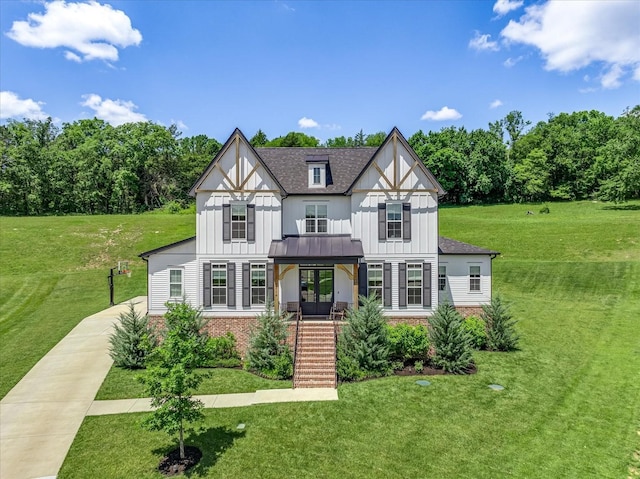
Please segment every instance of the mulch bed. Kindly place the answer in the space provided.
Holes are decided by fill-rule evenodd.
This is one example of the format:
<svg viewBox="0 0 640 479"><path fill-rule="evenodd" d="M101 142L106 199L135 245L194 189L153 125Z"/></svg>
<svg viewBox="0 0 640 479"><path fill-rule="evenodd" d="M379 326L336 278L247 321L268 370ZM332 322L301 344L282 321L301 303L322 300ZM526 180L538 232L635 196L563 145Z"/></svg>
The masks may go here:
<svg viewBox="0 0 640 479"><path fill-rule="evenodd" d="M157 469L165 476L175 476L183 473L198 463L202 457L202 453L199 448L192 446L185 446L185 459L180 459L180 452L179 448L174 449L166 456L162 459Z"/></svg>

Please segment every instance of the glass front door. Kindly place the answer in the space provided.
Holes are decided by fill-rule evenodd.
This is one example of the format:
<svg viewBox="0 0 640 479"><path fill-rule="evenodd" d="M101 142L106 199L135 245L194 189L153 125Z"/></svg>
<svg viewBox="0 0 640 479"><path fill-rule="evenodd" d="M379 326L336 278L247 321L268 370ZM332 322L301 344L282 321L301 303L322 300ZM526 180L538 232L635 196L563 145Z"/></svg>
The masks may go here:
<svg viewBox="0 0 640 479"><path fill-rule="evenodd" d="M300 267L300 297L302 312L303 315L329 315L333 301L333 291L334 273L333 269L321 268L304 268Z"/></svg>

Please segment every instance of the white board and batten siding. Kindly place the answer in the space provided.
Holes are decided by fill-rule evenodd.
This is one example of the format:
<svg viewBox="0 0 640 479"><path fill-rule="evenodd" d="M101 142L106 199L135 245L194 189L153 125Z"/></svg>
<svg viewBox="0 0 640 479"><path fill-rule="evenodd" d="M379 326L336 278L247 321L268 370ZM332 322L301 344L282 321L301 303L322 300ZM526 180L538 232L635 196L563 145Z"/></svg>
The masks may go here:
<svg viewBox="0 0 640 479"><path fill-rule="evenodd" d="M351 203L349 197L336 195L304 195L302 196L289 196L282 201L282 208L283 230L285 235L301 235L306 234L306 225L305 218L307 205L327 205L327 234L351 234Z"/></svg>
<svg viewBox="0 0 640 479"><path fill-rule="evenodd" d="M150 315L160 315L166 312L165 303L170 300L180 301L182 298L170 298L169 285L169 273L171 269L181 269L183 280L183 293L187 301L194 306L198 307L198 264L196 260L195 239L151 255L148 259L148 311Z"/></svg>
<svg viewBox="0 0 640 479"><path fill-rule="evenodd" d="M492 286L491 280L492 270L491 256L487 255L441 255L439 259L440 265L446 267L446 272L447 282L445 291L439 291L440 301L447 300L457 306L478 306L491 302ZM470 291L470 266L480 266L480 291Z"/></svg>

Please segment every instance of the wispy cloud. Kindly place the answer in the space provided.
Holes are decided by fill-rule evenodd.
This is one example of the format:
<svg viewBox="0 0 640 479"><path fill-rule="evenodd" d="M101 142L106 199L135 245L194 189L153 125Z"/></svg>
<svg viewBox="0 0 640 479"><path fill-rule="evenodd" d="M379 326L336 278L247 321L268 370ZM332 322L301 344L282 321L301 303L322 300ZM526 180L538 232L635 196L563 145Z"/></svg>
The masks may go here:
<svg viewBox="0 0 640 479"><path fill-rule="evenodd" d="M503 105L503 103L501 100L497 99L490 103L489 107L490 109L494 109L499 107Z"/></svg>
<svg viewBox="0 0 640 479"><path fill-rule="evenodd" d="M314 120L310 118L304 117L302 117L302 118L298 120L298 124L299 128L304 129L315 128L319 128L319 124Z"/></svg>
<svg viewBox="0 0 640 479"><path fill-rule="evenodd" d="M113 62L118 60L118 49L140 44L142 37L141 33L132 27L130 19L123 11L114 9L109 5L102 5L94 1L83 3L69 3L59 0L44 4L45 13L30 13L25 21L14 21L7 36L24 46L38 48L67 48L65 59L78 62L98 59Z"/></svg>
<svg viewBox="0 0 640 479"><path fill-rule="evenodd" d="M97 94L83 95L84 101L80 104L93 110L96 117L102 119L115 126L126 123L147 121L146 115L133 111L138 108L133 102L120 100L103 99Z"/></svg>
<svg viewBox="0 0 640 479"><path fill-rule="evenodd" d="M456 120L462 118L462 116L457 110L444 106L440 110L436 111L431 110L427 111L422 115L421 120L442 121L452 120Z"/></svg>
<svg viewBox="0 0 640 479"><path fill-rule="evenodd" d="M512 11L518 9L525 3L521 0L497 0L493 7L493 11L497 14L498 18L503 16Z"/></svg>
<svg viewBox="0 0 640 479"><path fill-rule="evenodd" d="M479 31L475 31L474 36L468 43L469 48L479 51L498 51L500 48L497 42L490 40L491 36L490 34L482 34L481 35Z"/></svg>
<svg viewBox="0 0 640 479"><path fill-rule="evenodd" d="M504 67L510 68L514 66L522 60L525 58L522 55L515 58L510 58L512 57L507 58L503 63Z"/></svg>
<svg viewBox="0 0 640 479"><path fill-rule="evenodd" d="M181 120L173 120L172 118L171 123L172 124L176 125L177 128L182 131L187 130L189 129L187 125Z"/></svg>
<svg viewBox="0 0 640 479"><path fill-rule="evenodd" d="M637 29L640 24L640 7L637 1L619 2L576 1L550 2L530 6L525 9L525 14L517 21L511 20L501 32L502 37L508 42L533 46L538 49L545 60L545 69L551 71L569 72L595 64L604 65L600 79L602 88L617 88L622 85L624 77L630 74L634 80L640 81L640 36Z"/></svg>
<svg viewBox="0 0 640 479"><path fill-rule="evenodd" d="M38 102L32 99L21 99L16 93L9 91L0 91L0 119L7 119L11 118L16 119L22 119L24 118L36 120L41 120L47 118L48 115L40 107L45 104L42 102Z"/></svg>

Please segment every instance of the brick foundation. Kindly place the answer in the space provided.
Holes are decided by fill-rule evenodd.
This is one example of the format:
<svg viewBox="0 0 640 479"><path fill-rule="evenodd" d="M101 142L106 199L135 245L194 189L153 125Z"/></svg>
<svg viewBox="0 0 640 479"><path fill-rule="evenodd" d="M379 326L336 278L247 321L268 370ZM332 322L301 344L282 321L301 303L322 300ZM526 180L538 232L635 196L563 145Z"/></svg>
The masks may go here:
<svg viewBox="0 0 640 479"><path fill-rule="evenodd" d="M483 311L481 306L456 306L455 309L465 318L471 315L480 316Z"/></svg>

